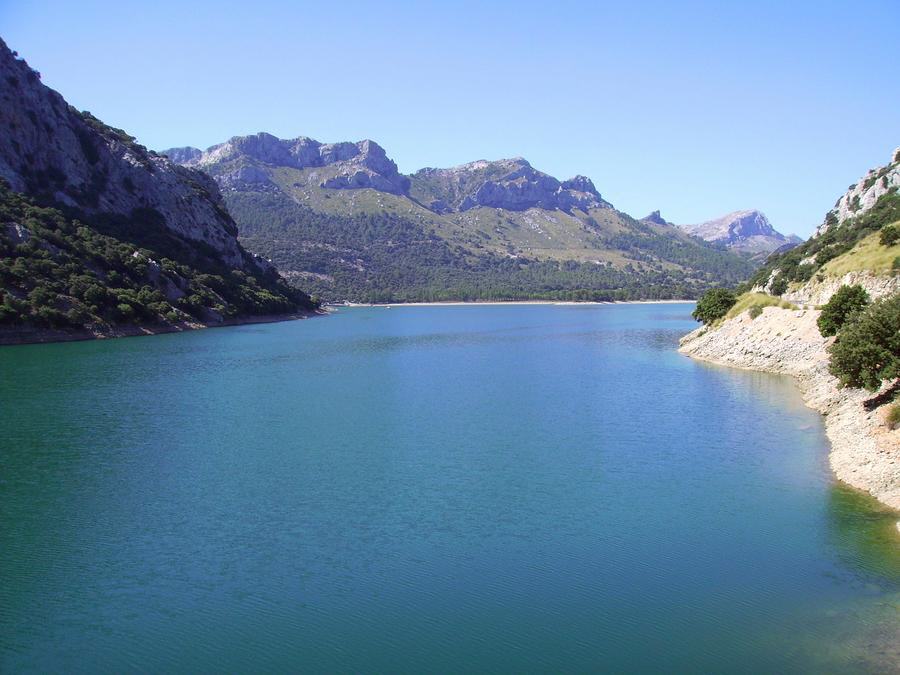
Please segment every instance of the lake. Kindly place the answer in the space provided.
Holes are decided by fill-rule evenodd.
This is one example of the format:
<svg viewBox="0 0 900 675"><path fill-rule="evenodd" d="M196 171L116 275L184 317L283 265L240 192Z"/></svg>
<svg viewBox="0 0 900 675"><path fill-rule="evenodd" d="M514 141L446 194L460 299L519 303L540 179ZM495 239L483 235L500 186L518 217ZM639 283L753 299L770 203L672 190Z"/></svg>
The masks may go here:
<svg viewBox="0 0 900 675"><path fill-rule="evenodd" d="M346 308L322 318L151 337L0 348L0 669L4 672L583 672L587 671L858 672L900 668L900 543L893 514L831 478L821 417L804 406L792 379L701 364L676 353L678 337L695 327L689 303L635 305L540 305Z"/></svg>

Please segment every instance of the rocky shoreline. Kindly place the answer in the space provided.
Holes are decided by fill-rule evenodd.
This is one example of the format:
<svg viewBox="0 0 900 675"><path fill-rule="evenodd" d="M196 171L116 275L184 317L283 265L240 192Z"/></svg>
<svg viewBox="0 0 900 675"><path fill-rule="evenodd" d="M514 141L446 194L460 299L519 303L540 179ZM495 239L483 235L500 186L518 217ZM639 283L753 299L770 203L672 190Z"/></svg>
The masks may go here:
<svg viewBox="0 0 900 675"><path fill-rule="evenodd" d="M768 306L754 320L745 312L714 327L702 327L681 338L679 352L693 358L732 367L790 375L796 379L806 404L824 415L826 432L832 446L829 456L831 468L838 479L856 488L866 491L888 507L900 511L900 430L890 430L886 424L887 404L868 411L863 403L876 395L864 390L839 388L837 379L829 373L827 347L834 338L822 338L815 323L820 311L813 309L789 310Z"/></svg>
<svg viewBox="0 0 900 675"><path fill-rule="evenodd" d="M9 328L0 330L0 347L17 345L36 344L147 336L240 325L262 323L270 323L303 319L327 313L323 310L316 312L302 312L286 314L250 316L226 320L219 323L210 324L182 322L176 324L164 323L149 325L129 325L100 327L94 330L84 329L21 329Z"/></svg>

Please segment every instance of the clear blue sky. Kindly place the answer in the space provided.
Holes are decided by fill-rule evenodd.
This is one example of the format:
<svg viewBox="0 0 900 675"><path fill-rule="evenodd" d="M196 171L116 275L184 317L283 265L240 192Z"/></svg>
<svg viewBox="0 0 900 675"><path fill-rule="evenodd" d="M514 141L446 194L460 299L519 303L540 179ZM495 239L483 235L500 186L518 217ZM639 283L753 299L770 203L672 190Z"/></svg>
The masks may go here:
<svg viewBox="0 0 900 675"><path fill-rule="evenodd" d="M404 170L523 155L536 167L563 179L577 173L590 176L606 199L638 218L657 207L674 222L698 222L742 207L763 209L778 229L807 236L842 192L869 168L886 163L900 140L900 2L894 0L843 2L526 2L227 2L35 2L0 0L0 35L74 105L130 132L151 149L190 145L204 148L234 135L265 130L282 137L305 135L324 141L375 139Z"/></svg>

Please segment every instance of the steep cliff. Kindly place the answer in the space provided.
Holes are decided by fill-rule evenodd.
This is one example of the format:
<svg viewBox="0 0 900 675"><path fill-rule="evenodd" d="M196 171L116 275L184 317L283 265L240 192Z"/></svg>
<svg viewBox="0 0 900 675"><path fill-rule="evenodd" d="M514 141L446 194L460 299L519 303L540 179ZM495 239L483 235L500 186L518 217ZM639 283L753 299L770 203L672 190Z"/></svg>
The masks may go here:
<svg viewBox="0 0 900 675"><path fill-rule="evenodd" d="M487 207L518 211L534 208L549 210L557 209L568 212L575 209L587 212L595 208L613 208L601 196L589 178L579 175L563 182L535 169L523 157L496 161L482 160L447 169L425 168L412 175L412 194L438 212L463 211L479 207Z"/></svg>
<svg viewBox="0 0 900 675"><path fill-rule="evenodd" d="M891 156L891 160L887 165L871 169L858 181L849 187L847 192L839 198L834 207L826 216L824 221L817 230L817 234L822 234L830 228L856 216L861 215L874 207L882 196L900 190L900 148L896 148Z"/></svg>
<svg viewBox="0 0 900 675"><path fill-rule="evenodd" d="M334 189L370 188L393 194L403 194L409 189L409 179L398 172L396 164L388 158L383 148L369 140L324 144L306 137L284 140L266 133L259 133L254 135L237 137L203 151L193 148L178 148L164 151L172 160L188 166L201 168L214 176L223 188L238 188L253 184L264 185L269 183L267 174L259 165L303 169L327 169L315 174L319 187Z"/></svg>
<svg viewBox="0 0 900 675"><path fill-rule="evenodd" d="M183 167L139 145L131 136L69 106L60 94L43 85L37 73L0 42L0 212L0 323L20 341L41 330L78 331L97 335L123 333L122 326L154 326L158 330L218 323L252 315L313 309L308 296L283 284L271 263L246 251L237 241L237 228L226 208L215 181L204 173Z"/></svg>

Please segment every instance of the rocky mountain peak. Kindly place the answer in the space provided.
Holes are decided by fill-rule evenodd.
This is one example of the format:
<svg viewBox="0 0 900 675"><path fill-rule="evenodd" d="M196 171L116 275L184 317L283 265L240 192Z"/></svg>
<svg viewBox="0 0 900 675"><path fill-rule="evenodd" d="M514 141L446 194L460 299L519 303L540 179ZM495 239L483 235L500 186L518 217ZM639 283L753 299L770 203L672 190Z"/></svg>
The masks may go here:
<svg viewBox="0 0 900 675"><path fill-rule="evenodd" d="M697 224L683 225L678 226L693 234L709 241L726 241L731 242L754 235L772 235L775 231L764 214L757 210L742 210L729 213L717 218Z"/></svg>
<svg viewBox="0 0 900 675"><path fill-rule="evenodd" d="M707 241L723 244L729 247L753 253L768 253L787 245L800 243L801 239L792 235L788 237L776 231L764 214L756 209L733 211L721 217L697 224L677 225L682 229Z"/></svg>
<svg viewBox="0 0 900 675"><path fill-rule="evenodd" d="M600 199L600 195L590 178L582 175L577 175L562 182L561 187L565 190L571 190L593 195Z"/></svg>
<svg viewBox="0 0 900 675"><path fill-rule="evenodd" d="M187 147L173 148L166 151L165 155L175 163L184 166L194 166L203 154L201 150L197 148L186 146Z"/></svg>
<svg viewBox="0 0 900 675"><path fill-rule="evenodd" d="M668 226L673 224L662 218L660 210L655 210L647 216L641 219L642 221L652 223L654 224Z"/></svg>

